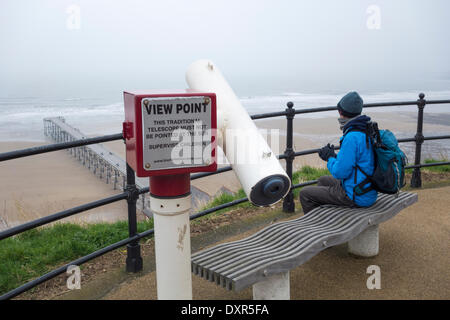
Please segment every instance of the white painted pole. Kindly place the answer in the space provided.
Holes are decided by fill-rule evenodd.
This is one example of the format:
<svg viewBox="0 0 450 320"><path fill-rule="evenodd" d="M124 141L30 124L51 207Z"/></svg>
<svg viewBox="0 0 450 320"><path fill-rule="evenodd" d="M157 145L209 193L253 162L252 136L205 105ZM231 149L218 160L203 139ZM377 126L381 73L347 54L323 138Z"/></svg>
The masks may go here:
<svg viewBox="0 0 450 320"><path fill-rule="evenodd" d="M150 204L154 219L155 241L156 276L157 280L157 294L158 300L192 300L191 255L189 213L191 206L191 195L186 197L174 199L163 199L150 196Z"/></svg>
<svg viewBox="0 0 450 320"><path fill-rule="evenodd" d="M223 150L250 201L255 205L264 206L272 205L280 200L288 193L290 186L290 180L273 152L262 135L217 67L210 60L200 60L191 64L186 73L186 81L191 89L207 92L215 92L217 99L217 126L218 144Z"/></svg>

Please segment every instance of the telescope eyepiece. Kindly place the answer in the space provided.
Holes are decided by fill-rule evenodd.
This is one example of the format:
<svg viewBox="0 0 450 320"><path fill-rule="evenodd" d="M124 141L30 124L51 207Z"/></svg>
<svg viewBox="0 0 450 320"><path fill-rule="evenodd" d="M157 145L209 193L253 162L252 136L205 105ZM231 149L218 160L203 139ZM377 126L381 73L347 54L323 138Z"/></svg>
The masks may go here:
<svg viewBox="0 0 450 320"><path fill-rule="evenodd" d="M265 182L263 186L263 194L269 198L279 198L283 196L284 186L284 182L281 178L277 177L274 177Z"/></svg>
<svg viewBox="0 0 450 320"><path fill-rule="evenodd" d="M277 202L283 198L287 193L290 187L290 181L287 176L281 175L271 175L260 181L253 187L250 196L250 201L254 204L260 206L269 206Z"/></svg>

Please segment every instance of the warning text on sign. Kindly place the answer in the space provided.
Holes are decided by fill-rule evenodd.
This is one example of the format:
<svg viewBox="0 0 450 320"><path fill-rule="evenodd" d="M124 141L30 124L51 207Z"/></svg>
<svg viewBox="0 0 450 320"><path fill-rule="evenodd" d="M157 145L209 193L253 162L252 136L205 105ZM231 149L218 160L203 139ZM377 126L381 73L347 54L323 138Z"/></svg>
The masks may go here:
<svg viewBox="0 0 450 320"><path fill-rule="evenodd" d="M205 166L209 165L211 161L211 141L212 137L211 128L211 103L209 98L205 97L184 97L182 98L150 98L142 100L143 159L143 163L145 170L158 170L188 167Z"/></svg>

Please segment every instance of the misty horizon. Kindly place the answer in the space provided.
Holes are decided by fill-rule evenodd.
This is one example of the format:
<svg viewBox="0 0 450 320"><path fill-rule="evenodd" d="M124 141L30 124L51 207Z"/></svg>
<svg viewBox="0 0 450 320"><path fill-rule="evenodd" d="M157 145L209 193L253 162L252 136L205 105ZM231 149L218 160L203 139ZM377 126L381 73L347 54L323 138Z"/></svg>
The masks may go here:
<svg viewBox="0 0 450 320"><path fill-rule="evenodd" d="M143 89L182 89L187 87L184 77L188 65L199 58L211 59L219 67L238 96L273 95L288 93L313 93L338 94L353 90L366 93L405 91L410 92L450 90L450 45L447 41L450 21L446 16L450 8L450 3L443 1L351 1L343 2L325 1L310 3L286 1L193 1L186 3L179 1L129 1L122 3L112 3L108 1L15 1L7 0L0 3L0 36L2 49L0 53L0 98L28 96L62 98L82 98L103 97L119 102L124 90Z"/></svg>

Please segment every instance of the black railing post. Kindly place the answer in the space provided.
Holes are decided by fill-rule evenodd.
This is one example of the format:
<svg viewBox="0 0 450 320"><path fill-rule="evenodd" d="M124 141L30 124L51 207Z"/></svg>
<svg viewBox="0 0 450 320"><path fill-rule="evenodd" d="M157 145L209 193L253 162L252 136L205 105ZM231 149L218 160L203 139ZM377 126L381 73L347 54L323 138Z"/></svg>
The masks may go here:
<svg viewBox="0 0 450 320"><path fill-rule="evenodd" d="M137 200L139 197L139 191L136 186L135 181L135 173L133 169L127 164L126 170L127 178L127 182L125 190L128 194L127 202L128 206L128 215L129 237L134 237L137 233L137 227L136 204ZM140 245L138 240L128 243L127 248L126 271L129 272L138 272L142 270L143 264L141 255L140 250Z"/></svg>
<svg viewBox="0 0 450 320"><path fill-rule="evenodd" d="M417 102L418 109L417 130L415 137L416 148L415 149L415 160L414 165L420 165L421 161L421 146L424 141L423 130L423 114L426 101L424 98L426 96L422 93L420 93ZM421 175L420 167L415 167L412 174L411 183L411 187L415 188L419 188L422 186Z"/></svg>
<svg viewBox="0 0 450 320"><path fill-rule="evenodd" d="M293 108L294 104L288 101L286 111L287 124L286 135L286 148L284 154L286 157L286 172L292 183L292 174L293 162L295 158L293 147L293 121L295 114L295 109ZM292 187L289 192L286 196L283 201L283 212L295 212L295 206Z"/></svg>

